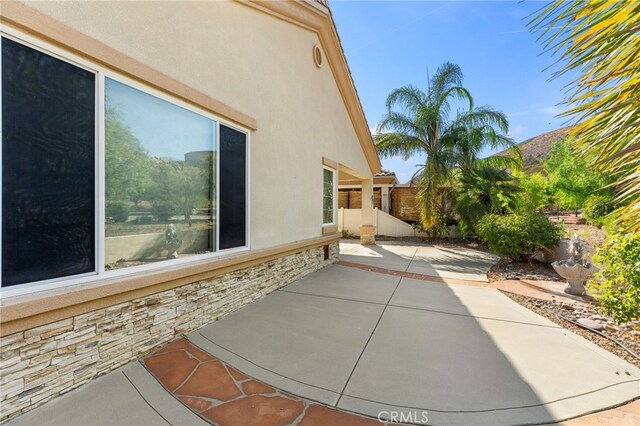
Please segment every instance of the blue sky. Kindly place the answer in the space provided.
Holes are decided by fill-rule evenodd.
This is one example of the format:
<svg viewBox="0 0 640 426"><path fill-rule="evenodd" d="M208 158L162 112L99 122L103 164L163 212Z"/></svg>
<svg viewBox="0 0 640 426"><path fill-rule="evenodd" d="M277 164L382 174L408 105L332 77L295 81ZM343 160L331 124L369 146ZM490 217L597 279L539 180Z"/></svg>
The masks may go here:
<svg viewBox="0 0 640 426"><path fill-rule="evenodd" d="M111 79L106 78L107 108L113 108L117 110L121 119L130 129L146 150L150 156L176 160L184 160L184 154L193 151L215 151L215 121Z"/></svg>
<svg viewBox="0 0 640 426"><path fill-rule="evenodd" d="M568 82L568 77L550 81L552 70L544 70L556 60L550 53L544 53L543 45L526 27L527 17L545 4L541 2L525 1L348 1L334 0L330 4L342 43L369 125L373 129L385 113L385 101L388 94L395 88L411 84L426 90L427 67L432 76L440 64L448 61L460 65L465 77L464 84L470 91L477 105L489 105L507 114L510 125L510 134L517 143L536 135L562 127L566 119L554 117L563 109L558 104L564 99L563 88ZM424 158L412 158L407 161L397 159L382 159L384 167L396 172L401 182L406 182L416 170L415 164L424 164Z"/></svg>

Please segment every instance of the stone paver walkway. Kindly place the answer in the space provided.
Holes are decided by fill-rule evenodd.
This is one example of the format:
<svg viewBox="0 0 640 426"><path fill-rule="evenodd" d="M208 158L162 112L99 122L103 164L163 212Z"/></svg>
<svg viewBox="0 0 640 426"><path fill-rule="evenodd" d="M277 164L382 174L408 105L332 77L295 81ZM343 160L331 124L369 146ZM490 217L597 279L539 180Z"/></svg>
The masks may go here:
<svg viewBox="0 0 640 426"><path fill-rule="evenodd" d="M334 409L288 394L249 377L230 366L195 347L185 339L180 339L146 358L143 362L147 368L166 389L193 411L204 419L221 426L250 425L292 425L309 426L332 425L373 426L387 425L374 419Z"/></svg>

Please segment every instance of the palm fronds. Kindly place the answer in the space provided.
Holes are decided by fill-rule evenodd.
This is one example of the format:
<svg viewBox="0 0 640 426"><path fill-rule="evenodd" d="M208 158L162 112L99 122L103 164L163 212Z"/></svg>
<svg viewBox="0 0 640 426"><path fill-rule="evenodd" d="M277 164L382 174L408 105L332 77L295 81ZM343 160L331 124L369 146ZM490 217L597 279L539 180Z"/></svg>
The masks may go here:
<svg viewBox="0 0 640 426"><path fill-rule="evenodd" d="M474 108L473 100L468 90L462 86L463 75L459 66L448 62L440 66L429 82L426 93L413 86L405 86L392 91L386 100L387 113L379 124L375 137L378 152L384 157L400 156L405 159L421 154L426 155L426 162L412 180L416 182L418 199L421 207L421 220L423 228L428 231L438 229L447 195L446 186L452 187L453 173L456 168L463 170L470 169L476 162L481 151L488 146L492 148L513 148L513 141L505 135L508 130L506 115L487 106ZM494 157L483 164L518 168L519 158L517 154L514 158ZM456 118L450 118L451 108L450 102L456 98L468 104L468 110L457 114Z"/></svg>
<svg viewBox="0 0 640 426"><path fill-rule="evenodd" d="M569 132L575 137L574 145L577 154L590 161L592 167L616 178L615 187L618 200L623 206L617 213L621 223L628 231L640 232L640 4L634 1L622 0L581 0L571 1L555 0L542 8L529 24L532 29L541 32L541 38L548 49L559 54L558 69L554 75L569 74L578 76L572 81L566 105L568 109L562 114L578 122Z"/></svg>

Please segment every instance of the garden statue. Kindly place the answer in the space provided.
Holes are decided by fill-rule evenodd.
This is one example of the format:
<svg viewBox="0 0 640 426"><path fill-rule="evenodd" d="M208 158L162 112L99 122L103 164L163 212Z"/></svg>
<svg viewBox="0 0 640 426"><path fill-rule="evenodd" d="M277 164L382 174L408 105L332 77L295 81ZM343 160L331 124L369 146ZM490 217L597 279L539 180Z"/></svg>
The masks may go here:
<svg viewBox="0 0 640 426"><path fill-rule="evenodd" d="M170 224L165 233L165 247L167 250L167 259L173 259L178 257L177 251L180 246L182 242L178 237L178 234L173 224Z"/></svg>
<svg viewBox="0 0 640 426"><path fill-rule="evenodd" d="M581 296L585 294L586 290L584 284L594 273L598 271L597 267L583 259L584 253L584 243L577 234L574 234L569 243L568 250L570 258L566 260L552 262L552 266L558 274L567 280L567 284L564 290L568 294Z"/></svg>

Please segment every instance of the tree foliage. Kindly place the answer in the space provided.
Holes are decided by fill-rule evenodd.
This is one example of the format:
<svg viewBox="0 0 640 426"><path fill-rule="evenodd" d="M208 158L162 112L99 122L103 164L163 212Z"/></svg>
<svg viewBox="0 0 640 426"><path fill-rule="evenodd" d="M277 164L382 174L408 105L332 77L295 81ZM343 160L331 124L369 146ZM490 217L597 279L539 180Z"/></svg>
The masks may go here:
<svg viewBox="0 0 640 426"><path fill-rule="evenodd" d="M153 185L147 193L147 198L152 200L152 211L157 220L166 221L173 215L182 214L187 222L191 225L191 213L194 208L206 205L210 199L209 188L209 171L205 168L192 166L180 161L173 161L158 159L154 159Z"/></svg>
<svg viewBox="0 0 640 426"><path fill-rule="evenodd" d="M640 101L640 8L637 2L625 0L555 0L542 8L529 24L532 29L539 32L548 49L559 54L557 75L564 74L576 75L570 86L566 104L569 108L563 115L574 119L578 123L569 131L575 138L574 145L583 158L589 161L590 166L604 174L614 176L617 200L622 206L618 212L621 222L627 230L640 233Z"/></svg>
<svg viewBox="0 0 640 426"><path fill-rule="evenodd" d="M475 231L475 225L485 214L496 214L503 215L514 210L518 193L521 192L521 188L517 185L517 181L512 177L508 171L484 165L480 165L462 174L459 179L461 185L456 201L455 210L460 220L460 227L463 235L472 235Z"/></svg>
<svg viewBox="0 0 640 426"><path fill-rule="evenodd" d="M598 172L589 168L587 160L579 158L573 153L570 142L558 142L552 146L548 159L543 165L548 176L551 189L554 195L555 201L560 208L568 210L577 210L583 207L585 202L589 196L602 192L607 192L604 188L609 182L605 177Z"/></svg>
<svg viewBox="0 0 640 426"><path fill-rule="evenodd" d="M592 195L585 202L582 214L585 219L590 223L596 225L603 225L605 221L605 217L615 209L615 205L613 201L613 197L606 195Z"/></svg>
<svg viewBox="0 0 640 426"><path fill-rule="evenodd" d="M124 124L115 110L108 110L106 114L105 127L106 149L105 162L105 195L107 202L126 201L138 201L142 195L148 188L150 184L150 170L151 166L147 152L131 130Z"/></svg>
<svg viewBox="0 0 640 426"><path fill-rule="evenodd" d="M551 185L548 178L540 173L534 173L529 175L520 171L514 171L513 175L518 181L522 191L517 197L516 206L516 210L521 213L530 212L538 212L546 208L551 204L553 196Z"/></svg>

